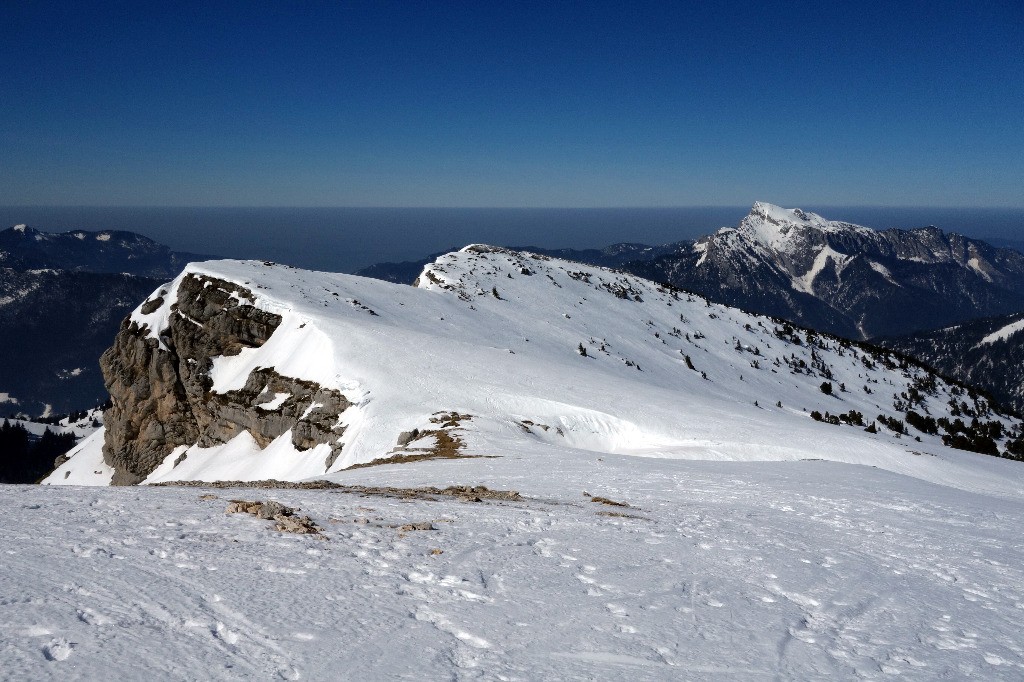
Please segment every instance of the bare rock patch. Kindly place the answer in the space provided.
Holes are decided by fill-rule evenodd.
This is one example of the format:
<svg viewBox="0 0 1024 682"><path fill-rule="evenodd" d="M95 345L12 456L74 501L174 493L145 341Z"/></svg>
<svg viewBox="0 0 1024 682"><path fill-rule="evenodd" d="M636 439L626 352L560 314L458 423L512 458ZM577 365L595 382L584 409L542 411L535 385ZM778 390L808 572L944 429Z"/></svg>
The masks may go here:
<svg viewBox="0 0 1024 682"><path fill-rule="evenodd" d="M259 519L275 521L275 528L279 531L300 534L321 535L322 530L307 516L300 516L295 513L299 510L288 507L272 500L264 502L258 501L232 500L226 508L227 514L244 513L252 515Z"/></svg>

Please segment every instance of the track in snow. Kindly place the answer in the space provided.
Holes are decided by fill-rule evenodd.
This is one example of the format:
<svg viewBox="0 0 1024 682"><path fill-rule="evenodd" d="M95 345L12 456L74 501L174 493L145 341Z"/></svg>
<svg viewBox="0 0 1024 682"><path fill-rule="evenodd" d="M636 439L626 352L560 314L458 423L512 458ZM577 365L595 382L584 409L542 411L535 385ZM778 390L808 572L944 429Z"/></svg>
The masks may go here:
<svg viewBox="0 0 1024 682"><path fill-rule="evenodd" d="M1024 672L1018 625L1024 604L1023 542L1024 503L937 486L873 468L825 462L763 463L694 462L582 456L540 461L525 453L521 459L442 461L350 471L344 482L404 485L465 483L517 489L531 499L521 502L410 501L315 490L213 490L216 499L197 499L205 491L192 488L102 489L11 486L0 488L12 533L0 558L0 664L11 679L93 679L97 677L331 679L340 673L363 679L721 679L937 677L1019 679ZM277 500L299 508L323 526L330 540L282 535L252 516L223 514L231 497ZM630 503L629 509L592 503L582 491ZM431 520L437 531L400 531L393 525Z"/></svg>

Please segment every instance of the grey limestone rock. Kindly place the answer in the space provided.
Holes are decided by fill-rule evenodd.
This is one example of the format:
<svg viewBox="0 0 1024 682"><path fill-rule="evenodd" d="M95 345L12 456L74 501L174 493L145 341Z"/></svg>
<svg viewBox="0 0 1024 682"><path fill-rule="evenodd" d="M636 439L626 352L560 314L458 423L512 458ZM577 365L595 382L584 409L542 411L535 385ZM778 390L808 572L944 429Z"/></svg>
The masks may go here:
<svg viewBox="0 0 1024 682"><path fill-rule="evenodd" d="M292 444L302 451L324 443L332 447L324 467L328 469L341 451L337 441L344 429L339 424L339 415L350 405L341 393L306 380L283 376L272 368L254 369L243 388L223 393L214 392L210 371L215 357L236 355L244 349L262 346L281 323L281 316L256 308L252 292L236 284L205 275L189 274L182 281L165 330L158 330L160 341L152 337L148 328L126 318L112 346L103 354L100 365L113 405L105 414L104 461L115 469L113 484L135 484L145 479L178 445L212 447L247 431L261 448L290 430ZM272 409L265 407L276 394L288 394L287 399ZM156 310L158 298L145 304L150 313Z"/></svg>

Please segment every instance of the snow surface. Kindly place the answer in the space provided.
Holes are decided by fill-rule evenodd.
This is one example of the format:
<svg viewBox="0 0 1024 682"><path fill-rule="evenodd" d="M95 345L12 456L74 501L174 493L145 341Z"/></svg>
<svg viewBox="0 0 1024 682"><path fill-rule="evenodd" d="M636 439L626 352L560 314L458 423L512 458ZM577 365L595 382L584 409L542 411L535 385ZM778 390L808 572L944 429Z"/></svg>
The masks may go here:
<svg viewBox="0 0 1024 682"><path fill-rule="evenodd" d="M987 270L983 267L981 262L975 254L967 262L968 267L976 272L987 281L992 282L992 277Z"/></svg>
<svg viewBox="0 0 1024 682"><path fill-rule="evenodd" d="M858 232L866 234L874 234L873 229L848 223L828 220L817 214L803 211L797 208L788 209L764 202L755 202L750 212L741 222L737 231L755 242L781 252L789 251L790 246L806 232L806 228L828 233Z"/></svg>
<svg viewBox="0 0 1024 682"><path fill-rule="evenodd" d="M809 410L902 416L890 402L924 372L867 365L862 351L796 330L799 345L777 337L774 323L609 270L471 246L427 266L417 288L250 262L222 261L190 265L188 270L237 282L256 294L255 306L282 314L283 322L263 347L214 362L214 391L232 390L258 365L339 389L349 400L342 458L325 474L326 445L297 453L287 433L261 451L247 432L218 448L176 448L148 479L325 479L348 485L404 487L466 485L521 492L523 500L470 502L327 490L82 487L109 484L113 471L102 462L102 429L82 443L48 481L72 486L0 486L8 527L0 557L0 675L12 679L480 679L533 680L1022 679L1024 658L1019 626L1024 605L1024 464L946 448L938 441L813 422ZM446 409L468 414L456 430L472 457L343 469L388 454L401 431L429 428L429 416ZM224 514L230 499L275 500L300 509L324 529L325 538L282 534L254 516ZM834 372L834 396L820 392L821 375L789 372L789 361L815 362L812 352ZM947 414L953 389L940 380L922 408L936 416ZM157 335L175 299L171 293L160 310L136 318ZM595 503L593 495L630 506ZM402 530L424 522L436 530Z"/></svg>
<svg viewBox="0 0 1024 682"><path fill-rule="evenodd" d="M256 408L269 411L278 409L292 394L284 392L282 393L275 393L274 398L264 403L260 403Z"/></svg>
<svg viewBox="0 0 1024 682"><path fill-rule="evenodd" d="M69 485L110 485L115 470L104 462L102 452L104 440L104 430L102 427L75 445L66 455L74 461L74 466L69 466L69 461L54 470L46 480L54 484Z"/></svg>
<svg viewBox="0 0 1024 682"><path fill-rule="evenodd" d="M830 260L839 275L852 258L850 255L844 254L838 252L826 245L818 252L810 269L802 278L794 278L792 287L813 295L814 291L813 283L816 278L827 265Z"/></svg>
<svg viewBox="0 0 1024 682"><path fill-rule="evenodd" d="M897 286L902 286L899 282L895 280L891 272L883 265L875 261L870 261L869 259L868 263L872 270L882 275L889 282Z"/></svg>
<svg viewBox="0 0 1024 682"><path fill-rule="evenodd" d="M64 434L69 433L80 439L85 438L92 435L97 429L91 426L87 423L81 423L67 424L65 419L59 424L49 424L36 421L14 418L16 419L5 419L13 425L19 425L24 428L31 434L37 436L42 436L47 429L56 434Z"/></svg>
<svg viewBox="0 0 1024 682"><path fill-rule="evenodd" d="M998 341L1002 341L1007 339L1018 332L1024 330L1024 319L1022 319L1007 325L996 331L984 337L978 345L990 344Z"/></svg>
<svg viewBox="0 0 1024 682"><path fill-rule="evenodd" d="M0 666L7 679L382 679L760 680L765 679L1020 679L1024 674L1024 652L1019 625L1024 602L1024 501L966 492L869 467L831 462L701 462L594 453L529 449L495 459L444 460L366 468L330 475L341 483L401 486L466 484L518 490L526 499L517 503L402 499L326 490L211 490L180 488L0 486L8 527L0 561ZM310 515L329 539L281 534L253 516L224 514L229 499L277 500ZM1021 465L977 456L992 479ZM583 492L632 505L628 508L593 503ZM438 530L402 531L397 526L428 521Z"/></svg>
<svg viewBox="0 0 1024 682"><path fill-rule="evenodd" d="M36 280L28 284L28 286L13 292L12 295L0 297L0 306L3 306L26 297L37 290L42 284ZM29 271L33 273L46 271Z"/></svg>
<svg viewBox="0 0 1024 682"><path fill-rule="evenodd" d="M898 437L882 427L879 434L812 421L810 411L861 412L870 423L879 413L902 420L892 401L926 372L914 366L902 372L866 366L864 353L832 341L791 343L776 337L774 322L617 272L560 260L472 245L427 265L417 288L340 274L310 272L258 262L218 261L189 265L180 277L164 288L164 305L148 315L131 314L155 338L166 325L180 280L188 273L206 274L240 284L255 294L254 306L282 315L282 323L262 347L215 359L211 376L217 393L240 388L254 369L264 367L341 391L353 405L340 416L345 429L341 455L326 472L327 446L296 452L287 432L263 451L249 438L169 456L146 481L203 480L309 479L388 456L402 431L429 430L433 414L454 411L472 416L459 426L467 455L511 456L526 449L557 457L576 451L694 460L775 461L822 459L868 465L967 490L1016 497L1024 488L1024 466L1012 465L994 477L977 466L977 456L944 447L937 436ZM94 467L95 458L74 457L47 479L47 483L84 482L97 470L95 484L109 484L107 471ZM834 395L822 394L820 374L791 372L787 362L798 360L810 365L824 357L833 372ZM921 408L937 417L948 413L954 389L940 380ZM687 355L697 371L686 368Z"/></svg>

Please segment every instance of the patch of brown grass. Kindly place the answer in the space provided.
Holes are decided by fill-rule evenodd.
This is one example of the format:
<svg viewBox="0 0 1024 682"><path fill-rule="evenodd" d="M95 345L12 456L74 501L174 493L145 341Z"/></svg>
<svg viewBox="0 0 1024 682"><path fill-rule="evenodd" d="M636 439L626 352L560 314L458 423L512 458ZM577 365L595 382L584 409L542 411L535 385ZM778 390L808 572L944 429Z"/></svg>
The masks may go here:
<svg viewBox="0 0 1024 682"><path fill-rule="evenodd" d="M605 497L597 496L591 497L591 502L612 506L627 508L632 508L628 503L615 501Z"/></svg>
<svg viewBox="0 0 1024 682"><path fill-rule="evenodd" d="M413 488L403 488L384 486L346 485L324 480L297 482L269 479L260 481L184 481L162 482L150 484L155 487L201 487L217 489L243 488L252 489L334 490L338 492L403 499L421 499L431 501L437 501L442 498L451 498L465 502L504 501L526 502L527 498L522 497L519 492L512 490L492 490L484 486L450 486L443 488L428 486Z"/></svg>
<svg viewBox="0 0 1024 682"><path fill-rule="evenodd" d="M623 518L643 520L651 520L646 517L607 510L602 510L597 512L597 515L606 517Z"/></svg>

